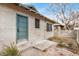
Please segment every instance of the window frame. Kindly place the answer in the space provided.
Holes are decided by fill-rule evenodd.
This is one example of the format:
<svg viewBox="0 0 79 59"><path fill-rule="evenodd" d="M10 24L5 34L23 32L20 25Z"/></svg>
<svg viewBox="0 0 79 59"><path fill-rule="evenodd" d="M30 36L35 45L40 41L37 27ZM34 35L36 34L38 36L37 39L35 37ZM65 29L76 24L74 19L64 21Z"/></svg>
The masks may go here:
<svg viewBox="0 0 79 59"><path fill-rule="evenodd" d="M48 32L52 31L52 24L48 23L46 24L47 26L46 25L47 29L46 27L47 31Z"/></svg>
<svg viewBox="0 0 79 59"><path fill-rule="evenodd" d="M35 28L40 28L40 20L36 18L35 19Z"/></svg>

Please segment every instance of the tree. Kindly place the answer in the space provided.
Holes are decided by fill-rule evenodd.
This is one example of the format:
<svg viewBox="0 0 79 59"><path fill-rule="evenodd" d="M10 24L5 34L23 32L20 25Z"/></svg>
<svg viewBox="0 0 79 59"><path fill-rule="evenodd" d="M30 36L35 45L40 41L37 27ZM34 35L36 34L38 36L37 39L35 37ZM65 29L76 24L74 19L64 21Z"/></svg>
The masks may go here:
<svg viewBox="0 0 79 59"><path fill-rule="evenodd" d="M73 30L75 25L79 23L75 23L79 20L79 11L72 10L72 8L69 8L69 4L65 3L52 3L54 4L49 4L49 7L45 9L49 12L47 13L53 13L51 14L55 15L55 16L58 20L62 20L60 21L65 24L65 29L66 29L70 30L69 29Z"/></svg>
<svg viewBox="0 0 79 59"><path fill-rule="evenodd" d="M72 30L75 28L73 27L79 27L79 11L75 10L74 10L68 6L70 5L68 4L58 3L56 4L49 4L49 7L45 9L48 11L48 12L56 16L57 19L63 21L61 22L65 24L65 29ZM78 53L79 48L79 44L77 40L75 38L76 45L77 43L77 48L75 48ZM78 33L76 32L77 33L72 33L74 34ZM73 48L74 48L74 47L73 46Z"/></svg>

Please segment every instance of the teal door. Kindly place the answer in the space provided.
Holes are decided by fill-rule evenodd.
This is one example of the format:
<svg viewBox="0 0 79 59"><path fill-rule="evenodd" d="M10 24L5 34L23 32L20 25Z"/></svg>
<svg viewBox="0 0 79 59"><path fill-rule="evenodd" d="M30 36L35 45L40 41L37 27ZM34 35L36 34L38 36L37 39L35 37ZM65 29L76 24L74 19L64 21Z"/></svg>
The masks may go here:
<svg viewBox="0 0 79 59"><path fill-rule="evenodd" d="M27 40L28 38L28 18L26 16L18 15L17 16L17 42Z"/></svg>

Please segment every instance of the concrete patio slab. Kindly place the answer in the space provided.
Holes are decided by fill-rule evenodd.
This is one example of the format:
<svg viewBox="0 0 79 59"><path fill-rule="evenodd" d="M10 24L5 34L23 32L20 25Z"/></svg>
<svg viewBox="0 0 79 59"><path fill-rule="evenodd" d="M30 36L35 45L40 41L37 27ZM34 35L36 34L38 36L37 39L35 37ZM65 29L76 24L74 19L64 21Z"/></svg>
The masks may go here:
<svg viewBox="0 0 79 59"><path fill-rule="evenodd" d="M43 51L44 50L45 50L51 46L54 45L54 46L58 44L55 42L54 42L47 40L42 40L33 45L33 47Z"/></svg>

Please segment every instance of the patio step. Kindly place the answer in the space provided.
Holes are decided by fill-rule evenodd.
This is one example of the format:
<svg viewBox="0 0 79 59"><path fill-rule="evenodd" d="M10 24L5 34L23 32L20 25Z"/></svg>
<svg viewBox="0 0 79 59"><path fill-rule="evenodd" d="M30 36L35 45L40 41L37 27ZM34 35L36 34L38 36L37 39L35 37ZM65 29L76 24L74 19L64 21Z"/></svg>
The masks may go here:
<svg viewBox="0 0 79 59"><path fill-rule="evenodd" d="M20 52L21 52L33 46L32 45L32 44L28 42L27 43L23 43L23 44L17 46Z"/></svg>

